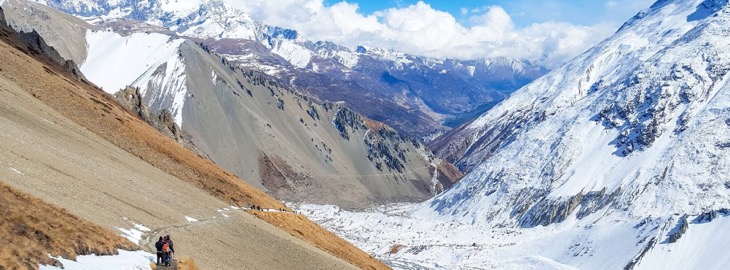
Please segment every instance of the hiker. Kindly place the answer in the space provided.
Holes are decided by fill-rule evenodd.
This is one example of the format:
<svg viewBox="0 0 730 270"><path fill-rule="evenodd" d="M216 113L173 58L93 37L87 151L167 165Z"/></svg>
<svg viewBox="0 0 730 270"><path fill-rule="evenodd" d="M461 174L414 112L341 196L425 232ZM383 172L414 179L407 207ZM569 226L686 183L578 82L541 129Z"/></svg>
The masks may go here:
<svg viewBox="0 0 730 270"><path fill-rule="evenodd" d="M160 236L158 241L155 243L157 259L156 261L156 265L161 265L163 260L163 238L164 237Z"/></svg>
<svg viewBox="0 0 730 270"><path fill-rule="evenodd" d="M169 235L166 235L163 239L163 248L162 246L164 261L164 265L169 267L171 264L172 258L172 254L174 254L174 245Z"/></svg>

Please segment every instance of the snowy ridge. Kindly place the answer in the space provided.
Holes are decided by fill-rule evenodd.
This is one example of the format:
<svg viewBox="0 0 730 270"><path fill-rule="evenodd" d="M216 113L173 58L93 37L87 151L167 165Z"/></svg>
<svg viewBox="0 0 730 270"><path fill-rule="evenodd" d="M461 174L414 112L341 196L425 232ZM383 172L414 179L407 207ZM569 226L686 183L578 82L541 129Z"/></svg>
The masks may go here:
<svg viewBox="0 0 730 270"><path fill-rule="evenodd" d="M546 117L558 114L596 89L621 82L628 71L632 71L660 50L671 44L695 26L697 22L687 22L686 18L696 10L693 4L684 5L668 4L659 9L641 11L642 19L636 22L630 29L624 28L615 35L567 63L516 92L508 99L474 121L457 134L453 134L444 138L447 144L434 150L444 156L451 156L462 169L470 170L489 157L491 150L503 143L505 138L515 130L519 129L523 130L531 125L544 121ZM502 135L503 130L508 135Z"/></svg>
<svg viewBox="0 0 730 270"><path fill-rule="evenodd" d="M659 1L640 14L612 37L570 62L520 90L462 131L463 139L450 145L460 150L474 170L448 191L422 204L377 209L361 214L328 207L297 206L313 219L395 266L440 268L613 269L660 269L667 268L722 269L730 257L715 250L727 248L727 244L711 238L724 236L730 205L730 106L730 55L725 48L730 47L730 8L727 1Z"/></svg>
<svg viewBox="0 0 730 270"><path fill-rule="evenodd" d="M469 127L476 129L490 124L497 125L512 121L521 124L520 129L503 124L512 130L510 137L497 148L498 152L488 159L446 196L437 199L432 203L440 213L457 213L474 207L466 207L459 202L477 205L488 205L502 200L496 198L531 187L544 196L546 191L554 198L606 189L606 194L618 189L635 189L656 175L672 178L673 163L686 164L690 162L678 162L680 146L704 148L702 152L715 152L715 145L693 145L703 139L699 135L719 123L700 121L704 114L719 115L713 108L722 108L727 105L723 99L727 59L719 50L728 43L721 37L728 34L717 28L727 23L724 12L704 22L677 22L693 14L701 1L690 4L667 3L638 22L564 67L525 87ZM492 219L497 212L479 211L483 214L467 215L467 219ZM686 208L682 202L663 206L679 208L671 210L698 212L700 207ZM635 40L646 40L645 47L632 49L625 44L636 44ZM515 213L498 211L502 221L511 220ZM469 196L477 193L475 186L495 196ZM727 134L719 133L709 138L722 140ZM475 183L489 183L486 187ZM687 186L677 193L685 193ZM649 214L642 211L638 216ZM507 117L500 116L507 112Z"/></svg>
<svg viewBox="0 0 730 270"><path fill-rule="evenodd" d="M152 94L150 104L152 108L164 107L169 109L178 125L182 125L182 111L187 91L185 69L185 65L178 56L179 46L185 41L181 39L174 39L162 34L134 34L124 37L113 32L99 31L88 31L86 36L88 57L85 62L81 64L81 70L85 76L98 85L108 93L112 94L128 86L139 87L143 95ZM160 90L147 93L148 89Z"/></svg>

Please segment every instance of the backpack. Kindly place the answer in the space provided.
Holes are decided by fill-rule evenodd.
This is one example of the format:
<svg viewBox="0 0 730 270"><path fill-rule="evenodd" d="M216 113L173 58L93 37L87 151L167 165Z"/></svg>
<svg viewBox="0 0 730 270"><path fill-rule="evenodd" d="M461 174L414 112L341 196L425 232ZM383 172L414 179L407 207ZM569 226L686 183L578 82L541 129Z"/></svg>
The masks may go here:
<svg viewBox="0 0 730 270"><path fill-rule="evenodd" d="M164 243L162 247L162 251L168 253L166 252L170 252L170 250L169 243Z"/></svg>

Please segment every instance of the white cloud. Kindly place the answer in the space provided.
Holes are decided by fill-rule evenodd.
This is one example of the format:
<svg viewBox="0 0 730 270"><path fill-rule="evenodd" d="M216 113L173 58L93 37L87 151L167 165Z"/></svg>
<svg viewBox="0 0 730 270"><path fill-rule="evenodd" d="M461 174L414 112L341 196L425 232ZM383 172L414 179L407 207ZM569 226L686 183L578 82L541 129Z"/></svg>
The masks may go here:
<svg viewBox="0 0 730 270"><path fill-rule="evenodd" d="M323 0L261 0L235 1L231 3L249 13L252 17L265 23L297 30L311 40L326 40L352 47L359 45L386 48L417 55L466 59L502 56L524 59L549 67L553 67L580 53L609 35L615 30L615 26L604 25L586 26L577 26L566 23L550 22L539 23L520 28L515 26L509 14L500 6L489 6L470 11L470 26L465 26L460 23L449 13L433 9L430 5L421 2L408 6L386 9L367 16L359 13L357 4L341 2L328 7L324 6Z"/></svg>

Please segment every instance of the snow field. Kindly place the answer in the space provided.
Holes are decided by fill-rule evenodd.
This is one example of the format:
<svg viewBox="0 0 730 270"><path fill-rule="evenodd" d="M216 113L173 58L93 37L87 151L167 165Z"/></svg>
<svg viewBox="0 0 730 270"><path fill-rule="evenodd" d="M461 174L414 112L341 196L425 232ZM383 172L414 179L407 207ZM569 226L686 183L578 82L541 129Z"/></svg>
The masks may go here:
<svg viewBox="0 0 730 270"><path fill-rule="evenodd" d="M119 250L119 254L112 256L102 256L90 255L78 256L76 261L73 261L62 258L55 258L63 264L63 268L44 265L40 265L40 270L58 270L62 269L67 270L150 270L150 263L154 263L156 259L156 255L142 251L131 251Z"/></svg>
<svg viewBox="0 0 730 270"><path fill-rule="evenodd" d="M159 89L148 103L159 106L165 103L170 103L169 110L178 126L182 125L182 112L187 94L187 89L185 71L185 64L179 56L179 49L184 40L172 38L166 35L154 33L150 34L136 33L125 37L112 32L88 30L86 38L87 42L87 58L81 66L81 70L89 80L100 86L106 92L112 94L128 86L139 87L141 93L144 97L148 88Z"/></svg>

